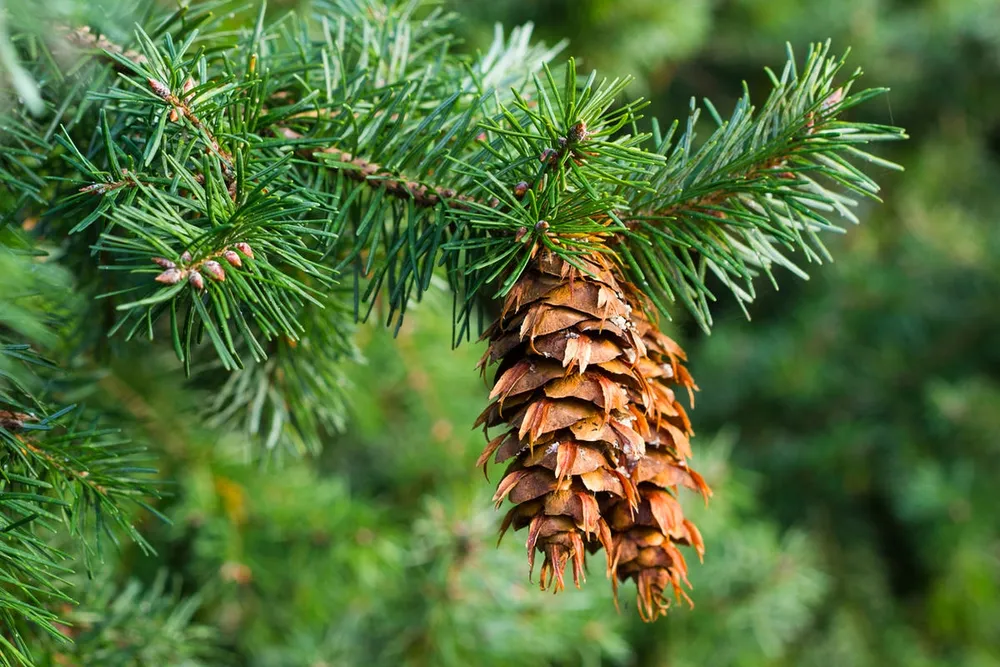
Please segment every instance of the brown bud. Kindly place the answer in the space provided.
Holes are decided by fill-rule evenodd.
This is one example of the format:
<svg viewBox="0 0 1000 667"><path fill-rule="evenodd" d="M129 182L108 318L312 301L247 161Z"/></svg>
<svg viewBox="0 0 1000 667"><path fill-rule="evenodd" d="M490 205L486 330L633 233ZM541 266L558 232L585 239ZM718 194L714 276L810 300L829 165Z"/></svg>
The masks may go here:
<svg viewBox="0 0 1000 667"><path fill-rule="evenodd" d="M232 250L226 250L223 255L224 259L232 266L237 268L242 266L242 261L238 253Z"/></svg>
<svg viewBox="0 0 1000 667"><path fill-rule="evenodd" d="M220 281L224 281L226 277L222 266L217 261L209 260L202 263L202 268L215 280Z"/></svg>
<svg viewBox="0 0 1000 667"><path fill-rule="evenodd" d="M169 115L169 120L172 122L176 122L179 120L179 116L177 108L172 108Z"/></svg>
<svg viewBox="0 0 1000 667"><path fill-rule="evenodd" d="M160 257L153 257L152 260L154 263L165 269L170 269L175 268L175 263L168 259Z"/></svg>
<svg viewBox="0 0 1000 667"><path fill-rule="evenodd" d="M500 205L500 201L499 199L495 197L491 197L488 203L491 208L496 208Z"/></svg>
<svg viewBox="0 0 1000 667"><path fill-rule="evenodd" d="M516 233L515 240L519 242L526 236L528 231L526 227L522 226L518 228Z"/></svg>
<svg viewBox="0 0 1000 667"><path fill-rule="evenodd" d="M156 281L167 285L173 285L179 282L184 276L183 272L175 268L170 268L160 274L155 279Z"/></svg>
<svg viewBox="0 0 1000 667"><path fill-rule="evenodd" d="M195 87L195 83L193 79L189 77L184 83L182 89L186 100L189 92Z"/></svg>
<svg viewBox="0 0 1000 667"><path fill-rule="evenodd" d="M153 92L158 96L164 99L170 97L171 93L169 88L161 82L152 78L148 78L147 80Z"/></svg>
<svg viewBox="0 0 1000 667"><path fill-rule="evenodd" d="M548 162L550 163L555 162L558 158L558 153L555 149L547 148L540 154L539 161L544 163Z"/></svg>
<svg viewBox="0 0 1000 667"><path fill-rule="evenodd" d="M549 229L550 226L548 222L544 220L539 220L535 225L535 230L539 232L543 232Z"/></svg>
<svg viewBox="0 0 1000 667"><path fill-rule="evenodd" d="M251 259L255 258L254 257L254 253L251 247L248 243L244 242L239 243L235 244L236 249L240 251L243 255Z"/></svg>
<svg viewBox="0 0 1000 667"><path fill-rule="evenodd" d="M529 188L529 184L525 181L520 181L515 185L514 190L514 194L517 199L523 198L527 192Z"/></svg>
<svg viewBox="0 0 1000 667"><path fill-rule="evenodd" d="M192 256L189 251L186 251L181 255L180 260L183 264L189 264L192 260Z"/></svg>
<svg viewBox="0 0 1000 667"><path fill-rule="evenodd" d="M583 121L579 121L568 131L567 139L570 143L574 143L585 140L588 136L586 126Z"/></svg>
<svg viewBox="0 0 1000 667"><path fill-rule="evenodd" d="M203 290L205 287L205 283L203 278L201 274L196 270L190 273L189 277L189 281L192 286L199 290Z"/></svg>
<svg viewBox="0 0 1000 667"><path fill-rule="evenodd" d="M0 427L9 431L13 431L23 429L25 421L37 421L37 417L33 415L16 411L0 410Z"/></svg>

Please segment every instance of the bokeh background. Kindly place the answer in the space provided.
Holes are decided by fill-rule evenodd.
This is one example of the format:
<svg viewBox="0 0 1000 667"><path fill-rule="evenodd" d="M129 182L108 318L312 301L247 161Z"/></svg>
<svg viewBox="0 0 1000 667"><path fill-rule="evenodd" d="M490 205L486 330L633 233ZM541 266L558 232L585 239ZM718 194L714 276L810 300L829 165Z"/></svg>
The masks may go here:
<svg viewBox="0 0 1000 667"><path fill-rule="evenodd" d="M767 93L763 67L783 65L787 41L802 55L810 42L829 38L866 72L867 86L889 86L892 92L853 112L853 118L905 126L912 140L879 150L907 171L878 173L886 202L865 207L860 226L829 242L835 263L811 267L808 283L781 274L779 292L764 284L748 322L733 301L720 299L714 332L708 337L680 312L667 328L687 348L700 390L694 412L696 461L717 493L708 509L692 494L684 499L709 545L704 565L691 564L696 609L679 608L654 626L640 623L627 586L617 613L600 567L593 567L585 590L543 595L528 581L521 534L494 548L499 517L490 506L492 486L473 465L484 441L471 427L488 394L474 367L482 350L475 344L449 350L450 302L446 294L421 303L396 338L375 325L358 328L359 362L348 364L350 418L319 459L249 464L245 442L156 410L156 404L185 405L197 415L205 399L162 377L158 360L128 360L130 385L118 387L123 405L142 410L151 439L162 442L164 475L176 481L172 499L162 507L172 524L149 520L143 528L160 555L149 558L129 546L110 558L115 579L153 580L161 573L199 604L194 618L219 647L218 664L289 666L403 665L416 667L628 665L638 667L1000 666L1000 97L1000 1L975 0L453 0L470 50L487 42L496 20L509 25L533 21L539 38L553 44L564 37L583 68L636 76L632 92L652 99L648 113L666 121L686 115L690 96L709 97L724 114L746 80L756 101ZM121 621L122 635L140 631L141 614Z"/></svg>

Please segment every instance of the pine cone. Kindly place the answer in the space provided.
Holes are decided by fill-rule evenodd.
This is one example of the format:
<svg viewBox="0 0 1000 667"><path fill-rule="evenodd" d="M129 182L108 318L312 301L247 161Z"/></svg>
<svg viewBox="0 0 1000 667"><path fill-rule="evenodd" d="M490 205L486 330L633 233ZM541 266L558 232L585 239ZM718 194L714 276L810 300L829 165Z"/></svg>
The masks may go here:
<svg viewBox="0 0 1000 667"><path fill-rule="evenodd" d="M572 561L574 582L580 586L588 541L606 549L611 570L612 536L602 507L635 508L639 500L629 474L643 458L646 446L639 429L645 424L644 405L653 402L653 389L643 378L638 364L646 355L646 347L632 322L632 306L613 266L599 253L575 259L584 272L547 251L541 250L505 299L501 316L483 335L491 341L480 366L499 362L490 399L495 399L476 422L487 427L506 426L506 432L490 441L478 463L484 467L492 454L498 463L513 458L493 498L499 507L508 496L515 505L502 521L501 536L509 528L529 527L527 542L529 570L533 570L536 549L544 555L540 587L563 589L565 566Z"/></svg>
<svg viewBox="0 0 1000 667"><path fill-rule="evenodd" d="M637 582L639 612L644 621L655 621L670 605L664 591L671 587L676 598L692 603L681 584L689 586L686 562L677 545L693 546L700 558L705 550L699 530L685 517L676 496L679 485L701 492L706 501L712 492L698 473L688 468L686 461L691 455L689 438L693 435L690 422L682 405L677 401L671 384L682 386L693 396L696 385L682 362L686 360L685 354L675 342L659 331L636 308L635 329L645 344L647 356L639 361L639 369L651 388L653 401L646 404L645 455L630 473L639 495L638 508L613 500L605 503L604 512L613 534L612 563L616 599L618 582L632 578ZM637 394L633 400L642 400Z"/></svg>

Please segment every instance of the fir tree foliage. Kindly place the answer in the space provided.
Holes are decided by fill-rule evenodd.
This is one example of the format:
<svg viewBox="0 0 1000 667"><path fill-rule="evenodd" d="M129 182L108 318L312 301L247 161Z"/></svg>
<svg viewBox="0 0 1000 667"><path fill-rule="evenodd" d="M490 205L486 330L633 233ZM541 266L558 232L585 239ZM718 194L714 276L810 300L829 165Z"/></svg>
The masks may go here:
<svg viewBox="0 0 1000 667"><path fill-rule="evenodd" d="M218 647L218 636L214 629L197 622L194 618L201 601L196 597L182 597L168 585L166 573L161 573L152 584L145 586L134 580L118 588L107 577L88 585L86 598L66 611L60 630L73 641L36 642L33 655L50 657L55 664L84 665L92 664L113 667L129 667L133 665L184 665L194 667L207 667L224 663L225 655Z"/></svg>
<svg viewBox="0 0 1000 667"><path fill-rule="evenodd" d="M470 338L487 299L507 294L540 246L572 265L582 253L607 252L665 316L680 301L706 329L711 325L709 275L714 274L744 304L754 297L753 278L775 265L797 270L787 255L798 251L808 262L825 257L818 235L853 217L853 197L876 197L877 187L863 166L892 167L861 147L905 136L896 128L846 121L839 115L882 91L851 92L859 72L839 77L844 61L815 45L800 67L792 53L758 112L745 94L727 120L704 103L719 128L696 146L694 102L684 131L641 131L643 101L624 101L629 81L583 72L531 40L530 26L496 34L490 49L472 58L455 49L454 15L421 1L318 0L301 12L268 13L262 4L226 0L194 3L162 16L153 4L137 1L118 8L129 28L69 3L43 19L29 1L4 16L9 34L0 53L12 87L4 96L25 101L4 108L0 176L5 186L0 307L0 442L3 446L0 611L9 630L0 634L5 664L29 664L24 627L57 635L55 604L68 601L72 590L56 582L68 565L47 537L65 531L75 546L125 536L143 546L132 512L157 496L143 445L109 427L100 414L62 400L100 360L137 344L172 350L193 385L216 392L201 416L208 428L240 427L250 441L272 450L314 451L342 425L353 324L376 311L398 331L406 314L433 286L448 285L454 294L453 341ZM189 617L186 609L162 617L167 626Z"/></svg>
<svg viewBox="0 0 1000 667"><path fill-rule="evenodd" d="M68 275L55 264L37 262L39 256L24 249L24 239L11 234L5 237L11 242L0 250L0 268L8 277L0 303L0 460L4 461L0 478L0 509L4 524L0 532L0 578L0 618L9 632L0 633L0 664L11 665L26 660L27 650L20 629L22 620L57 637L52 602L70 602L63 580L73 572L66 560L76 555L87 570L100 560L104 542L127 537L144 549L149 546L131 522L136 507L158 514L149 502L159 495L150 455L101 418L98 412L60 400L75 380L35 349L58 347L58 323L64 316L65 299L60 296L68 287ZM51 540L55 534L66 533L79 551L70 555Z"/></svg>

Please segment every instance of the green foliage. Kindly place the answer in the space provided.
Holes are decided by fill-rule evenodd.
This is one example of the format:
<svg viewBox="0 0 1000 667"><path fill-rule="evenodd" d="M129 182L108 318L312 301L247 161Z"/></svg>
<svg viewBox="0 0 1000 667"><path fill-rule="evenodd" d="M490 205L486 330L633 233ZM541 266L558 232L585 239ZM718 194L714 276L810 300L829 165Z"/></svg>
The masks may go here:
<svg viewBox="0 0 1000 667"><path fill-rule="evenodd" d="M731 118L724 122L710 102L706 105L718 127L697 149L693 144L699 114L694 105L684 133L673 145L676 124L664 138L656 131L654 140L668 160L652 179L650 190L631 197L632 231L647 244L622 248L636 283L644 287L664 313L668 303L678 298L687 306L707 333L712 319L708 303L715 298L705 279L709 272L734 293L744 310L755 297L753 279L759 266L776 286L772 265L782 266L803 278L807 276L783 254L783 249L801 251L808 262L830 259L819 234L840 229L828 219L834 214L855 224L859 219L849 210L858 202L836 191L842 189L863 197L876 198L877 184L850 161L864 161L892 169L897 166L855 147L872 141L906 138L900 130L882 125L837 121L834 117L886 90L868 90L852 95L849 90L861 71L839 83L836 77L845 60L829 57L829 45L813 47L800 74L792 53L780 77L767 70L774 90L756 115L746 91L737 103Z"/></svg>
<svg viewBox="0 0 1000 667"><path fill-rule="evenodd" d="M0 665L26 664L28 652L23 635L25 621L56 636L55 615L48 606L57 601L69 602L61 580L71 571L64 563L68 555L51 543L52 534L66 532L75 539L88 568L94 556L99 557L103 538L115 541L124 533L146 551L148 544L131 523L134 507L151 509L146 502L158 494L150 478L149 455L114 429L102 426L99 414L74 405L59 406L58 384L72 381L60 369L34 352L30 345L54 345L64 291L68 280L62 271L24 252L0 246L0 270L7 276L4 293L0 295L0 520L0 618L8 632L0 635Z"/></svg>
<svg viewBox="0 0 1000 667"><path fill-rule="evenodd" d="M568 259L595 249L615 256L665 316L681 302L707 330L716 293L728 289L742 308L755 297L755 273L826 257L819 235L855 218L853 197L876 197L875 176L895 167L860 147L904 136L896 127L842 117L883 90L851 91L859 73L840 76L844 61L818 45L762 83L772 93L755 112L747 86L727 121L706 101L713 124L704 142L695 103L682 133L643 119L651 103L631 98L630 78L605 79L533 40L531 26L494 32L475 56L453 36L464 26L442 6L417 1L315 0L293 10L238 0L194 2L166 12L151 2L16 2L0 24L0 64L5 70L0 159L0 664L315 665L704 664L803 664L822 655L805 644L829 615L828 651L850 644L866 616L834 605L845 588L829 535L773 500L776 475L752 479L727 467L744 454L727 436L706 439L698 455L723 498L700 518L711 546L706 566L691 569L700 608L669 620L669 643L638 627L631 609L616 615L602 585L550 599L511 574L524 569L518 544L491 548L496 522L472 466L481 442L466 429L486 400L472 370L479 352L469 344L452 353L445 341L471 338L496 296L505 294L540 245ZM986 529L964 545L927 599L935 614L934 634L993 640ZM693 27L647 52L638 39L623 52L625 71L657 70L657 54L687 55L708 32L710 2L681 9L640 2L619 15L595 0L573 17L615 19L607 38L625 40L630 19L646 9ZM926 385L931 428L961 431L971 449L993 424L965 420L969 404L990 405L996 394L989 378L943 378ZM914 455L918 485L885 488L914 523L931 522L956 505L956 490L984 483ZM747 425L780 411L764 389L739 401L761 411L736 420ZM723 398L727 388L710 369L702 385ZM826 502L843 499L830 481L814 490ZM759 494L782 521L807 525L790 531L762 510ZM869 547L850 551L851 564L877 558ZM819 464L839 463L830 446L816 448ZM912 634L897 623L891 639L902 645ZM982 595L980 606L963 607L964 593ZM391 331L363 324L375 312Z"/></svg>
<svg viewBox="0 0 1000 667"><path fill-rule="evenodd" d="M106 665L110 667L132 667L140 665L162 665L166 667L207 667L225 664L226 656L213 645L219 640L214 629L191 621L200 603L196 598L183 598L169 590L163 575L146 588L133 580L117 591L107 580L88 586L88 596L69 612L61 629L72 639L71 643L64 640L45 647L37 646L33 652L39 664Z"/></svg>
<svg viewBox="0 0 1000 667"><path fill-rule="evenodd" d="M357 314L368 312L384 289L397 328L410 301L426 290L440 264L462 302L456 310L457 340L469 334L469 315L483 287L503 277L500 295L514 283L536 243L568 255L592 247L594 237L621 236L614 247L663 313L678 298L709 328L707 272L717 273L742 302L752 300L753 266L790 265L774 246L809 247L834 212L851 220L850 200L830 189L831 184L871 197L877 187L846 158L875 159L855 146L903 136L894 128L837 121L837 115L880 91L846 95L853 80L835 81L841 62L828 58L827 49L814 49L799 76L791 59L756 117L746 95L726 124L708 105L720 127L697 153L692 149L695 115L674 149L669 138L631 131L643 102L618 104L628 81L578 77L572 62L562 74L530 72L552 56L515 34L505 49L501 35L478 61L448 52L451 17L436 9L418 17L419 2L378 7L318 3L319 21L293 14L265 23L262 9L255 25L230 40L211 35L212 19L163 22L152 35L139 29L136 50L103 50L108 64L90 64L85 117L77 112L74 132L56 138L68 171L60 178L79 181L79 194L59 196L44 214L54 232L98 236L89 245L104 258L103 294L122 315L111 331L153 338L161 318L169 321L169 338L189 369L194 345L207 338L227 370L243 367L242 350L259 363L268 356L265 344L302 334L300 312L330 288L334 271L352 270ZM253 249L244 266L222 266L219 259L238 246ZM51 127L63 122L68 110L65 101L53 97ZM97 85L111 67L120 71L105 87ZM69 40L85 46L92 33L76 33Z"/></svg>

